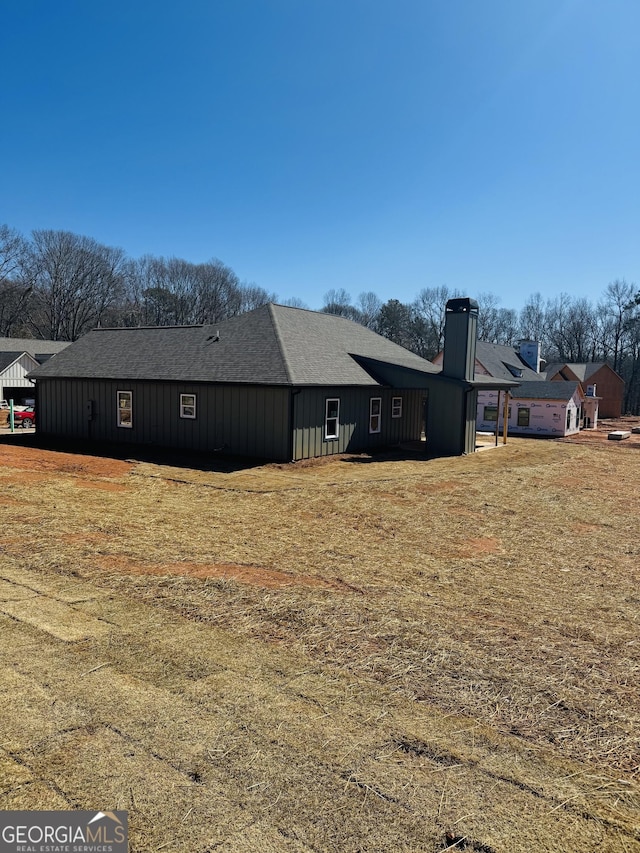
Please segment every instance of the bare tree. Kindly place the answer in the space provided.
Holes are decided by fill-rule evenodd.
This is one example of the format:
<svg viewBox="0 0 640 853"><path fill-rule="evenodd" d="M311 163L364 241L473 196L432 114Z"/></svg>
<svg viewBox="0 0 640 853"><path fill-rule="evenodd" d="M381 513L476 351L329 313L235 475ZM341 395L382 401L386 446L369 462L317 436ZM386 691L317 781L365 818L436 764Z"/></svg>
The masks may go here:
<svg viewBox="0 0 640 853"><path fill-rule="evenodd" d="M18 276L23 258L25 249L25 242L22 236L18 232L6 225L0 224L0 283L11 280L15 280Z"/></svg>
<svg viewBox="0 0 640 853"><path fill-rule="evenodd" d="M586 362L591 359L597 337L595 312L590 302L583 298L574 300L567 293L562 293L554 300L548 303L547 315L548 319L548 337L552 355L559 360L578 363Z"/></svg>
<svg viewBox="0 0 640 853"><path fill-rule="evenodd" d="M240 282L234 271L219 260L214 258L208 262L197 265L196 312L191 322L207 324L217 322L242 313L242 296Z"/></svg>
<svg viewBox="0 0 640 853"><path fill-rule="evenodd" d="M268 293L265 289L254 284L240 284L241 302L241 311L244 312L250 311L269 303L277 302L277 293Z"/></svg>
<svg viewBox="0 0 640 853"><path fill-rule="evenodd" d="M497 343L499 320L499 298L492 293L482 292L477 295L476 300L479 306L478 317L478 339L484 341L492 343Z"/></svg>
<svg viewBox="0 0 640 853"><path fill-rule="evenodd" d="M324 303L321 312L344 317L353 321L360 322L360 313L358 309L351 304L351 295L343 288L339 289L330 289L324 296Z"/></svg>
<svg viewBox="0 0 640 853"><path fill-rule="evenodd" d="M382 306L382 302L374 292L361 292L358 297L356 308L359 314L358 321L363 325L374 330L376 326L380 310Z"/></svg>
<svg viewBox="0 0 640 853"><path fill-rule="evenodd" d="M34 290L29 312L29 322L36 335L53 340L74 340L91 328L101 323L103 315L124 294L122 273L125 263L125 255L121 249L105 246L92 239L63 231L42 230L33 232L24 267L24 275Z"/></svg>
<svg viewBox="0 0 640 853"><path fill-rule="evenodd" d="M515 309L499 308L495 320L494 339L495 343L509 346L513 346L516 342L519 336L519 330L518 313Z"/></svg>
<svg viewBox="0 0 640 853"><path fill-rule="evenodd" d="M303 309L310 310L308 305L304 301L297 297L292 297L283 301L281 304L285 306Z"/></svg>
<svg viewBox="0 0 640 853"><path fill-rule="evenodd" d="M21 336L30 336L31 332L26 321L29 303L32 295L32 288L13 281L0 282L0 337Z"/></svg>
<svg viewBox="0 0 640 853"><path fill-rule="evenodd" d="M141 326L146 324L145 315L145 302L143 294L145 287L145 280L141 268L144 264L144 259L127 259L123 267L123 294L121 300L111 313L109 326Z"/></svg>
<svg viewBox="0 0 640 853"><path fill-rule="evenodd" d="M422 330L424 358L432 358L442 350L444 345L445 310L447 301L461 295L458 291L450 291L448 286L442 286L422 289L418 295L412 306L416 325L421 324Z"/></svg>
<svg viewBox="0 0 640 853"><path fill-rule="evenodd" d="M599 305L600 327L603 333L601 337L601 350L604 357L611 361L611 365L614 370L618 371L624 356L633 339L633 333L638 322L639 310L636 300L636 285L632 283L627 283L624 279L611 282L607 285L603 300Z"/></svg>
<svg viewBox="0 0 640 853"><path fill-rule="evenodd" d="M618 371L625 381L624 411L633 414L640 414L640 317L630 327L628 338L629 344L625 355L622 359Z"/></svg>
<svg viewBox="0 0 640 853"><path fill-rule="evenodd" d="M531 296L520 311L518 336L522 339L536 341L541 343L546 350L548 336L548 313L541 294L538 292Z"/></svg>
<svg viewBox="0 0 640 853"><path fill-rule="evenodd" d="M22 275L26 249L26 242L18 232L5 225L0 225L0 336L10 336L13 332L24 333L25 329L24 322L28 303L32 293L32 287L25 281Z"/></svg>
<svg viewBox="0 0 640 853"><path fill-rule="evenodd" d="M195 305L195 290L197 277L194 265L185 260L173 257L166 259L162 257L146 256L139 260L138 268L142 300L144 323L152 325L183 325L191 323Z"/></svg>

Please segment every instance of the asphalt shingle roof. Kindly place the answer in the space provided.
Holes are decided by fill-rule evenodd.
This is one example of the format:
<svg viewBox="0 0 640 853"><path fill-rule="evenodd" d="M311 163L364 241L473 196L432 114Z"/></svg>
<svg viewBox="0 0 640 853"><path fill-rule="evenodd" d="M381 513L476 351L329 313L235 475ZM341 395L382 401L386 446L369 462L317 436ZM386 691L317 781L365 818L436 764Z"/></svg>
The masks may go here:
<svg viewBox="0 0 640 853"><path fill-rule="evenodd" d="M528 366L513 347L478 341L476 351L476 360L480 362L492 377L502 379L519 379L523 381L543 381L545 377Z"/></svg>
<svg viewBox="0 0 640 853"><path fill-rule="evenodd" d="M36 359L41 364L53 355L58 353L70 346L69 342L53 341L47 341L39 339L32 339L0 337L0 350L4 353L10 353L19 354L26 352Z"/></svg>
<svg viewBox="0 0 640 853"><path fill-rule="evenodd" d="M7 368L16 361L17 357L18 359L21 353L12 352L0 352L0 372L4 371Z"/></svg>
<svg viewBox="0 0 640 853"><path fill-rule="evenodd" d="M527 381L522 383L511 391L511 397L519 399L559 400L564 401L569 401L580 384L575 381L537 381Z"/></svg>
<svg viewBox="0 0 640 853"><path fill-rule="evenodd" d="M439 373L438 367L356 323L334 315L270 304L212 326L98 329L89 333L30 374L34 379L49 377L213 382L299 385L377 385L376 379L356 361L356 357L370 358L426 373Z"/></svg>
<svg viewBox="0 0 640 853"><path fill-rule="evenodd" d="M606 366L606 362L577 363L563 362L561 363L554 363L546 366L546 377L550 378L566 367L582 382L586 382L591 376L603 367Z"/></svg>

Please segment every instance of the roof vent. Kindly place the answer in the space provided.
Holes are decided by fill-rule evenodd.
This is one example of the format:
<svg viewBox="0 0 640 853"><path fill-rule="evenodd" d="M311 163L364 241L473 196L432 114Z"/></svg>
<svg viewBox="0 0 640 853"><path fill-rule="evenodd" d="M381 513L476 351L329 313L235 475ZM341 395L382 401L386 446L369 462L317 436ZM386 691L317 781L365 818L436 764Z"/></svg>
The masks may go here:
<svg viewBox="0 0 640 853"><path fill-rule="evenodd" d="M219 341L220 337L219 330L216 330L209 334L205 340L205 343L210 343Z"/></svg>

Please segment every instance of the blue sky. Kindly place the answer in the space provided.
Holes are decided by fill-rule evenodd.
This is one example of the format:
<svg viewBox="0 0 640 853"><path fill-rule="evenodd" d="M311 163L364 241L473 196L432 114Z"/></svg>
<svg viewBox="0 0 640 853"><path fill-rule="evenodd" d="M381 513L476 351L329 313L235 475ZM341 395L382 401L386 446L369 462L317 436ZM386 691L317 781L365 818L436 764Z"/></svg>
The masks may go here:
<svg viewBox="0 0 640 853"><path fill-rule="evenodd" d="M640 4L635 0L236 0L56 0L0 0L1 131L0 220L27 235L34 229L68 230L123 249L133 258L146 254L181 257L196 263L217 256L243 279L319 308L328 289L376 292L381 299L412 300L422 288L443 285L471 296L493 292L503 307L520 308L530 294L585 296L596 302L612 279L640 282L640 64Z"/></svg>

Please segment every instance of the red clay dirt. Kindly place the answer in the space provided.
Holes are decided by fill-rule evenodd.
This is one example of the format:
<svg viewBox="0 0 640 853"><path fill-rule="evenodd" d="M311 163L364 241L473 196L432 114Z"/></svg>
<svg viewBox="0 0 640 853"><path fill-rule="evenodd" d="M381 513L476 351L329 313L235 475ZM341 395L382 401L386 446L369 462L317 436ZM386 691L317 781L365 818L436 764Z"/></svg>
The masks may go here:
<svg viewBox="0 0 640 853"><path fill-rule="evenodd" d="M22 469L21 478L26 472L32 476L38 472L56 472L72 474L83 477L100 477L115 478L125 476L133 469L134 463L121 460L54 451L44 451L38 448L28 447L17 440L15 443L11 442L0 444L0 465L5 467Z"/></svg>

